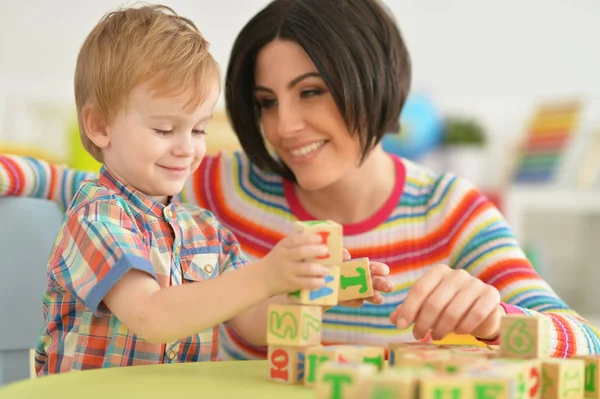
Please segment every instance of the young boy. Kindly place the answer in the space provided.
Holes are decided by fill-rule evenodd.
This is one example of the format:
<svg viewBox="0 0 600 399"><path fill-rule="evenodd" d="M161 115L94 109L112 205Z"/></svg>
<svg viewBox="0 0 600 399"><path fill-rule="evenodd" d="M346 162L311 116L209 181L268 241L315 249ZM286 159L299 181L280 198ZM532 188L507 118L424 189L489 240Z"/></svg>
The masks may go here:
<svg viewBox="0 0 600 399"><path fill-rule="evenodd" d="M163 5L119 10L105 15L87 37L78 56L75 77L75 94L82 142L87 150L104 165L97 180L83 182L68 210L49 260L47 288L43 300L45 324L36 348L36 370L39 375L94 368L176 362L215 360L217 355L218 323L227 322L246 340L257 345L266 345L266 308L269 298L285 292L323 286L327 269L314 261L328 251L316 235L292 235L285 238L262 260L248 265L233 234L220 225L210 212L189 207L172 200L205 156L205 130L219 96L219 69L208 50L208 44L193 23Z"/></svg>

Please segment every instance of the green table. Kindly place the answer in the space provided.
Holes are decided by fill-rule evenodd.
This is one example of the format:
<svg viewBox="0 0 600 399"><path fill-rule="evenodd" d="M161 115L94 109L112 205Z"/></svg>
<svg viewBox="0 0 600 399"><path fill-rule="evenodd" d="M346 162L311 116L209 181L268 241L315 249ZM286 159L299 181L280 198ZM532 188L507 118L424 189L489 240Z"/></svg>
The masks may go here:
<svg viewBox="0 0 600 399"><path fill-rule="evenodd" d="M284 398L288 399L317 397L314 389L301 386L294 386L268 381L268 361L231 361L227 362L212 362L156 365L92 370L80 372L72 372L17 382L0 388L0 399L99 399L142 398L146 399L185 398L262 398Z"/></svg>

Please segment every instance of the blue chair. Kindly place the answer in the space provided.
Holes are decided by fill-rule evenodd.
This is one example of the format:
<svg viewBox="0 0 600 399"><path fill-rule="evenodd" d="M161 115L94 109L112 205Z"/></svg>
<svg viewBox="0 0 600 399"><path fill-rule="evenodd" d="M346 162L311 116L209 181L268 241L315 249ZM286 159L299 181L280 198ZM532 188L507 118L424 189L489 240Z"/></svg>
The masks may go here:
<svg viewBox="0 0 600 399"><path fill-rule="evenodd" d="M46 284L47 262L62 221L63 213L55 203L46 200L20 197L0 198L0 385L31 377L31 348L34 348L43 322L41 300Z"/></svg>

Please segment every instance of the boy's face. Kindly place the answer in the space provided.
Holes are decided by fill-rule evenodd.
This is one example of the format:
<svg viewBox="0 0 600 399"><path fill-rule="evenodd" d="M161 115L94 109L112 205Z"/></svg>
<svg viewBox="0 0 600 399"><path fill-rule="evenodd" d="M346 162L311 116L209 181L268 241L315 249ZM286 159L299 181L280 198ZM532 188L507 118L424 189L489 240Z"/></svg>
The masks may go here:
<svg viewBox="0 0 600 399"><path fill-rule="evenodd" d="M127 185L153 197L164 204L169 196L177 195L182 189L186 180L199 166L206 152L205 129L212 116L219 94L219 85L216 81L205 99L194 111L186 107L186 102L189 98L189 92L177 97L160 97L154 95L148 86L140 85L133 89L122 108L106 127L109 143L103 150L104 163L108 169Z"/></svg>

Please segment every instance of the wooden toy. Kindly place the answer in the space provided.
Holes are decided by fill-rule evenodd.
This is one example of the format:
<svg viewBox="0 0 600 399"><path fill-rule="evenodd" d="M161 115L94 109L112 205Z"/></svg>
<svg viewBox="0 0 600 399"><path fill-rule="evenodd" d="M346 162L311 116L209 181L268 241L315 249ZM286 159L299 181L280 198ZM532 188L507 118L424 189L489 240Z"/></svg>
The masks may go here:
<svg viewBox="0 0 600 399"><path fill-rule="evenodd" d="M319 289L313 290L301 290L288 294L288 298L295 303L307 305L326 306L332 306L337 305L339 292L340 280L340 266L330 266L330 274L325 278L326 284Z"/></svg>
<svg viewBox="0 0 600 399"><path fill-rule="evenodd" d="M419 399L475 399L473 392L473 385L471 380L466 376L455 376L440 374L439 375L429 376L421 380L419 386Z"/></svg>
<svg viewBox="0 0 600 399"><path fill-rule="evenodd" d="M356 364L350 363L328 362L321 366L318 372L316 386L317 394L317 398L322 399L364 399L360 394L360 389L368 378L376 374L377 369L374 365L358 363Z"/></svg>
<svg viewBox="0 0 600 399"><path fill-rule="evenodd" d="M307 346L320 344L322 324L322 312L320 307L313 306L273 304L269 306L268 315L268 319L267 342L269 346Z"/></svg>
<svg viewBox="0 0 600 399"><path fill-rule="evenodd" d="M500 357L522 358L526 359L539 358L549 353L549 341L547 331L550 331L550 322L549 318L524 315L507 315L502 317L500 331Z"/></svg>
<svg viewBox="0 0 600 399"><path fill-rule="evenodd" d="M368 258L359 258L343 262L340 267L340 276L339 301L343 301L355 299L365 298L373 296L372 278L371 276Z"/></svg>
<svg viewBox="0 0 600 399"><path fill-rule="evenodd" d="M398 399L418 399L417 387L418 381L417 376L425 375L418 371L398 368L393 368L377 374L370 376L364 380L358 388L357 397L362 398L375 398Z"/></svg>
<svg viewBox="0 0 600 399"><path fill-rule="evenodd" d="M352 362L369 364L373 364L377 367L378 371L382 371L385 367L385 348L381 347L371 346L349 346L347 348L349 359ZM347 347L341 346L345 348Z"/></svg>
<svg viewBox="0 0 600 399"><path fill-rule="evenodd" d="M583 360L585 363L585 397L588 398L600 399L600 354L595 356L575 356L575 359Z"/></svg>
<svg viewBox="0 0 600 399"><path fill-rule="evenodd" d="M269 380L291 384L302 384L304 379L304 367L306 351L307 347L268 346L269 375Z"/></svg>
<svg viewBox="0 0 600 399"><path fill-rule="evenodd" d="M568 359L546 358L542 360L542 372L541 395L541 399L583 399L585 394L585 361L580 359Z"/></svg>
<svg viewBox="0 0 600 399"><path fill-rule="evenodd" d="M328 254L319 259L319 263L329 266L338 266L342 264L342 253L343 243L342 226L335 222L327 220L328 221L299 221L295 223L294 228L296 232L310 232L318 234L322 237L322 242L328 246L329 252Z"/></svg>
<svg viewBox="0 0 600 399"><path fill-rule="evenodd" d="M304 385L309 386L314 386L316 382L319 369L323 363L333 361L341 363L347 363L356 362L351 359L356 359L356 349L352 346L341 346L314 346L307 348L305 356L306 360L305 361Z"/></svg>

